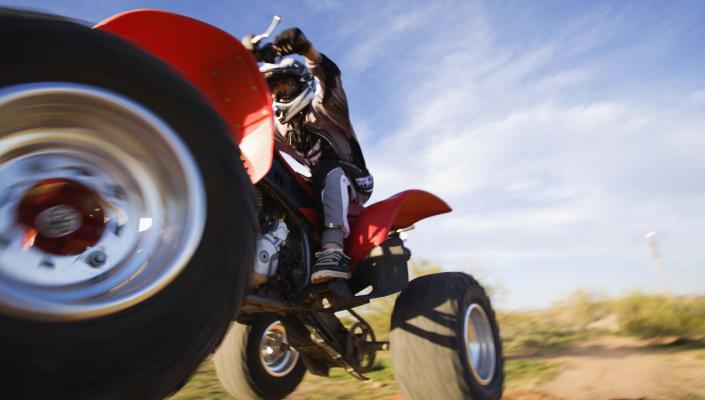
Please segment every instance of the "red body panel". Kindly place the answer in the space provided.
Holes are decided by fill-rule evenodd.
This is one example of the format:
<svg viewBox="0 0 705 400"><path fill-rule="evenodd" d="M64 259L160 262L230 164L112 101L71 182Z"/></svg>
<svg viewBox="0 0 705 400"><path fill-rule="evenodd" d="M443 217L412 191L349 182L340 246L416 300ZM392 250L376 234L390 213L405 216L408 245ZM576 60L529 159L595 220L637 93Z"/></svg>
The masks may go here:
<svg viewBox="0 0 705 400"><path fill-rule="evenodd" d="M95 28L110 32L123 38L169 64L200 91L229 126L233 138L240 148L247 170L253 183L259 181L271 168L274 130L271 100L264 80L253 57L236 38L221 30L205 23L176 14L154 10L136 10L116 15L98 24Z"/></svg>
<svg viewBox="0 0 705 400"><path fill-rule="evenodd" d="M116 15L98 24L95 28L110 32L123 38L167 63L198 89L229 126L234 141L239 145L245 165L253 183L258 182L271 168L273 154L274 126L271 100L263 77L260 73L255 60L236 38L221 30L205 23L181 15L155 10L136 10ZM346 242L346 251L354 265L362 259L374 248L386 240L390 231L407 227L424 218L451 211L450 207L441 199L430 193L418 190L408 190L367 207L357 216L351 215L352 230ZM318 220L314 209L299 210L314 225ZM304 188L311 191L310 185L302 184Z"/></svg>
<svg viewBox="0 0 705 400"><path fill-rule="evenodd" d="M419 190L408 190L399 193L387 199L373 204L367 207L356 217L349 236L346 242L346 254L351 257L351 265L355 265L367 255L372 249L385 241L390 231L408 227L425 218L444 213L450 212L451 208L442 200L431 193Z"/></svg>

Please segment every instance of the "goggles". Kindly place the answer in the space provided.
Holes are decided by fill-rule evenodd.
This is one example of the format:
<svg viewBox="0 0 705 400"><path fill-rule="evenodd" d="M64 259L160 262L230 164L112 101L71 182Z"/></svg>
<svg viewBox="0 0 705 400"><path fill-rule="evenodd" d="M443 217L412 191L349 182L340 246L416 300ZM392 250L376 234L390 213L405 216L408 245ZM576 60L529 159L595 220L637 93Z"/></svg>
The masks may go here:
<svg viewBox="0 0 705 400"><path fill-rule="evenodd" d="M293 78L285 78L272 82L268 82L269 90L272 95L273 101L282 103L286 103L292 101L299 94L300 90L300 84Z"/></svg>

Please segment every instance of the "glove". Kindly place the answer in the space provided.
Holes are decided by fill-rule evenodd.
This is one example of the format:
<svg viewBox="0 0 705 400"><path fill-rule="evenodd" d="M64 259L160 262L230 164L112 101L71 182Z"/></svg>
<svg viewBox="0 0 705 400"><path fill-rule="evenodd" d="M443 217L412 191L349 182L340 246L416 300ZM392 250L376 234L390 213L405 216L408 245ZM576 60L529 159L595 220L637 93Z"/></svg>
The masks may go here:
<svg viewBox="0 0 705 400"><path fill-rule="evenodd" d="M279 53L279 54L283 56L295 53L303 55L312 47L310 42L299 28L291 28L284 31L275 38L274 42L274 46Z"/></svg>

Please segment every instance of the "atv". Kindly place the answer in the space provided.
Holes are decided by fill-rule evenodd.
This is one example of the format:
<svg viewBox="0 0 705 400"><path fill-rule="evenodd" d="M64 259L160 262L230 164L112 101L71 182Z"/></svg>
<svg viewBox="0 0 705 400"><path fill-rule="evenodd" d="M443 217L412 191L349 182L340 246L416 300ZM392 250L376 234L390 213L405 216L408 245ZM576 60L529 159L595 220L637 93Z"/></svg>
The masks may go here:
<svg viewBox="0 0 705 400"><path fill-rule="evenodd" d="M349 208L350 231L345 250L351 259L353 278L310 285L313 250L319 247L321 231L318 201L309 177L275 149L271 98L256 61L271 54L271 45L261 44L276 27L276 19L265 34L249 37L249 48L220 29L184 16L152 9L125 12L91 27L59 17L3 8L0 12L0 54L0 224L0 352L3 358L0 398L75 398L147 399L166 397L181 387L204 359L213 353L217 374L225 390L240 399L279 399L293 392L306 372L327 377L331 368L339 368L364 381L378 351L390 350L394 374L406 399L498 399L503 391L503 363L498 326L488 297L477 281L465 273L440 273L409 280L404 232L424 218L452 211L442 199L422 190L407 190L366 207ZM396 294L389 342L377 341L373 329L355 309L375 298ZM338 318L345 310L353 322Z"/></svg>

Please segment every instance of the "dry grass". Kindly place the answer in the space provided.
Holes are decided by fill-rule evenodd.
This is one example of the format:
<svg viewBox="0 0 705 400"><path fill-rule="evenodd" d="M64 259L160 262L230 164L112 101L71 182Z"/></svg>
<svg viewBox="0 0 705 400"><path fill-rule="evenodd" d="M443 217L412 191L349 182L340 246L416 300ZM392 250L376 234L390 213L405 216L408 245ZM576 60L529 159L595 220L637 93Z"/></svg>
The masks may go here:
<svg viewBox="0 0 705 400"><path fill-rule="evenodd" d="M549 310L526 313L498 313L504 346L506 355L541 353L548 349L552 352L562 353L564 348L570 348L586 339L608 333L652 338L661 336L696 337L705 333L705 297L681 297L673 298L635 294L619 299L606 300L601 296L585 292L578 292ZM329 378L319 377L308 374L291 399L329 400L338 399L386 399L397 398L397 386L392 372L389 354L383 352L378 355L377 369L367 374L371 381L360 382L341 369L333 369ZM543 383L551 381L562 372L563 364L550 360L526 356L519 358L509 357L505 362L505 380L509 399L556 399L546 394L532 390ZM184 388L171 398L176 400L197 399L219 400L230 399L229 395L220 388L211 360L207 360ZM388 338L389 322L394 297L376 301L366 309L366 317L381 339ZM683 352L687 350L694 360L705 360L702 340L682 339L668 345L650 347L653 352ZM697 400L703 398L701 394L685 392L677 398L683 400ZM612 321L611 326L598 323L607 319Z"/></svg>
<svg viewBox="0 0 705 400"><path fill-rule="evenodd" d="M371 380L367 381L359 381L340 368L331 370L331 376L327 378L307 374L304 380L290 399L309 400L381 399L390 398L399 392L392 371L389 353L380 353L377 361L375 370L365 374ZM560 365L556 363L529 359L507 360L505 366L506 381L509 388L518 388L532 385L552 379L560 370ZM203 399L221 400L232 399L219 385L211 359L207 360L190 380L186 386L173 396L171 400L198 400Z"/></svg>

